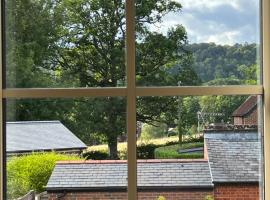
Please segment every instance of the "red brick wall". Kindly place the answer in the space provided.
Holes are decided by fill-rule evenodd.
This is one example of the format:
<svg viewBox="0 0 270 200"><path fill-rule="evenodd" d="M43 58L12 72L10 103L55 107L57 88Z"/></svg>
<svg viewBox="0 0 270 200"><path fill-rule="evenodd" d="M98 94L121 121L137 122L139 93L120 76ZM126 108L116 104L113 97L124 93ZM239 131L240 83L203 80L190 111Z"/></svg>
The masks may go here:
<svg viewBox="0 0 270 200"><path fill-rule="evenodd" d="M258 115L257 106L256 108L252 110L249 114L243 117L234 117L234 125L258 125Z"/></svg>
<svg viewBox="0 0 270 200"><path fill-rule="evenodd" d="M213 192L204 190L204 191L195 190L191 190L189 191L179 191L157 192L139 192L138 195L138 200L157 200L159 196L162 196L166 198L166 200L204 200L204 198L208 195L213 195ZM64 197L60 198L62 200L127 200L127 193L123 192L80 192L76 193L67 193ZM49 200L59 200L60 199L56 197L61 194L50 194L50 196Z"/></svg>
<svg viewBox="0 0 270 200"><path fill-rule="evenodd" d="M257 109L254 109L250 114L244 117L244 124L247 125L257 125L258 123L258 114Z"/></svg>
<svg viewBox="0 0 270 200"><path fill-rule="evenodd" d="M258 200L260 199L259 194L260 193L259 186L258 184L237 184L233 185L215 185L214 194L215 200Z"/></svg>
<svg viewBox="0 0 270 200"><path fill-rule="evenodd" d="M241 117L234 117L234 125L243 125L243 118Z"/></svg>

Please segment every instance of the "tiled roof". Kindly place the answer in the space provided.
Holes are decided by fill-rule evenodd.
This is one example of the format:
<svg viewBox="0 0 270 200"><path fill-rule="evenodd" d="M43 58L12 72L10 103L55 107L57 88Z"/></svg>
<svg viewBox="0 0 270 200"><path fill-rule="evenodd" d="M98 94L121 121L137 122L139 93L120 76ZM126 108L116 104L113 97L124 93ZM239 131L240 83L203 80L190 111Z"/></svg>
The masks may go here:
<svg viewBox="0 0 270 200"><path fill-rule="evenodd" d="M77 149L83 149L87 146L59 121L36 121L32 122L7 122L6 130L7 134L7 153L18 153L35 151L54 150Z"/></svg>
<svg viewBox="0 0 270 200"><path fill-rule="evenodd" d="M73 190L84 189L89 190L93 189L126 188L127 184L127 166L126 162L102 161L94 162L96 161L86 161L81 163L76 162L72 163L58 163L53 172L47 185L47 191L58 190L66 190L68 189ZM139 161L137 166L138 174L138 188L143 188L168 187L179 188L183 187L194 188L200 187L211 188L212 186L211 178L209 168L207 161L179 161L175 160L171 162L165 161Z"/></svg>
<svg viewBox="0 0 270 200"><path fill-rule="evenodd" d="M227 140L223 139L223 140L216 139L210 138L212 139L206 139L209 159L209 163L211 170L212 178L214 183L219 182L219 183L234 182L259 182L260 178L260 170L259 166L261 153L260 146L260 142L253 140L243 140L239 141Z"/></svg>
<svg viewBox="0 0 270 200"><path fill-rule="evenodd" d="M257 107L257 103L258 101L257 96L250 96L247 100L234 111L232 115L234 117L240 117L244 116L250 112L256 105Z"/></svg>

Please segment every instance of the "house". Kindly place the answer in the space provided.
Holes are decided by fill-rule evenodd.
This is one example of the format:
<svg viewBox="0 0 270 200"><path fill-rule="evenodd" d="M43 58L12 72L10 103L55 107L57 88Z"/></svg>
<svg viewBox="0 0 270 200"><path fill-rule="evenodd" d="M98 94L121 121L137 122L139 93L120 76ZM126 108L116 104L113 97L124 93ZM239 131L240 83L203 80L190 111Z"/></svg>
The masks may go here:
<svg viewBox="0 0 270 200"><path fill-rule="evenodd" d="M250 96L250 97L234 111L232 115L234 120L234 125L257 125L258 123L258 108L257 110L258 97L256 96Z"/></svg>
<svg viewBox="0 0 270 200"><path fill-rule="evenodd" d="M261 143L258 131L257 102L257 96L251 96L237 109L233 113L234 121L234 125L223 124L214 124L207 127L204 132L205 147L203 160L138 160L138 196L139 200L150 199L156 200L159 196L163 196L168 200L172 200L176 199L183 200L203 200L207 195L211 195L217 200L227 199L228 200L259 200L261 179L262 172L260 166L260 160L262 155L261 148ZM74 162L58 162L47 185L47 190L51 200L56 199L61 196L63 200L76 199L117 199L122 200L127 199L127 166L126 161L78 161Z"/></svg>
<svg viewBox="0 0 270 200"><path fill-rule="evenodd" d="M62 162L58 162L47 185L46 189L50 197L50 200L58 199L59 196L62 200L78 199L76 200L91 199L98 199L107 200L108 199L127 200L127 165L126 161L119 161L113 160L111 161L88 161ZM178 196L183 198L178 199L186 199L190 197L194 200L201 200L208 195L212 195L213 187L209 167L207 160L138 160L137 171L138 169L138 191L139 199L145 200L150 199L157 199L158 196L163 196L169 199L174 199Z"/></svg>
<svg viewBox="0 0 270 200"><path fill-rule="evenodd" d="M68 129L59 121L22 121L18 122L6 122L6 146L7 156L20 155L27 154L33 152L37 152L52 151L70 153L79 153L87 147L85 144Z"/></svg>
<svg viewBox="0 0 270 200"><path fill-rule="evenodd" d="M151 199L156 200L159 196L163 196L168 200L203 200L208 195L212 195L217 200L227 199L228 200L259 200L260 192L259 188L261 177L260 165L261 147L258 135L257 127L251 127L224 126L223 129L219 125L218 129L211 127L205 130L205 158L201 160L138 160L137 171L138 169L138 200L144 200ZM127 166L126 161L77 161L73 162L58 162L50 178L46 188L51 200L60 198L64 200L75 199L79 200L86 199L100 199L104 200L115 199L122 200L127 199Z"/></svg>
<svg viewBox="0 0 270 200"><path fill-rule="evenodd" d="M214 194L215 200L220 200L224 199L233 200L239 199L248 200L260 200L260 188L262 171L260 167L262 156L261 142L258 131L256 126L239 126L226 126L222 129L216 129L211 127L205 131L204 135L205 141L205 158L207 158L211 172L212 182L214 185Z"/></svg>

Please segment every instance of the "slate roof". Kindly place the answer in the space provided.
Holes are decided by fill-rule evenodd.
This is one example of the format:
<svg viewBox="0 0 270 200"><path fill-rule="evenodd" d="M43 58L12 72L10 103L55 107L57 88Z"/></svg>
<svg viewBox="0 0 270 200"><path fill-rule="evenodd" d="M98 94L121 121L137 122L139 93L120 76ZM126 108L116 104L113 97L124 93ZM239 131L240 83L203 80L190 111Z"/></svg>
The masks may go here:
<svg viewBox="0 0 270 200"><path fill-rule="evenodd" d="M257 96L250 96L248 99L235 110L232 115L234 117L242 117L246 115L253 109L257 106L257 102L258 102Z"/></svg>
<svg viewBox="0 0 270 200"><path fill-rule="evenodd" d="M209 160L209 164L211 169L212 178L214 183L255 182L260 182L260 167L261 145L258 139L258 133L255 132L251 133L238 133L232 132L227 134L225 137L224 134L213 133L209 134L205 134Z"/></svg>
<svg viewBox="0 0 270 200"><path fill-rule="evenodd" d="M63 162L57 164L51 176L47 185L47 191L76 190L90 190L120 188L125 189L127 186L127 166L126 162L116 161L99 161L99 163L94 161L86 161L81 163L76 162L74 163ZM185 187L192 188L211 188L213 187L210 174L208 162L204 161L199 162L197 161L190 162L184 161L171 161L173 162L159 161L152 162L147 161L139 162L137 166L138 174L138 188L172 187L177 188Z"/></svg>
<svg viewBox="0 0 270 200"><path fill-rule="evenodd" d="M7 122L6 131L7 153L19 153L37 151L56 150L60 150L83 149L88 147L68 129L59 121L29 121L27 122Z"/></svg>

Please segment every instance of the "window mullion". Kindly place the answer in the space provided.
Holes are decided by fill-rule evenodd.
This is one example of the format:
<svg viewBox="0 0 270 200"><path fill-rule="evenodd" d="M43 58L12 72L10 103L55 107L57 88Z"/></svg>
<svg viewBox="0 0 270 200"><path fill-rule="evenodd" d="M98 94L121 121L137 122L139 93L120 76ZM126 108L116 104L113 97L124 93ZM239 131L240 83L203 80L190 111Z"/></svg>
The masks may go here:
<svg viewBox="0 0 270 200"><path fill-rule="evenodd" d="M136 144L136 96L135 61L135 0L126 0L126 24L127 22L126 31L126 47L127 79L127 121L128 143L128 200L137 200L137 179Z"/></svg>
<svg viewBox="0 0 270 200"><path fill-rule="evenodd" d="M265 163L264 161L265 167L265 200L270 200L270 132L269 134L270 126L270 73L270 21L270 1L268 0L263 0L262 8L263 16L263 42L262 40L263 48L263 74L264 96L264 157Z"/></svg>

